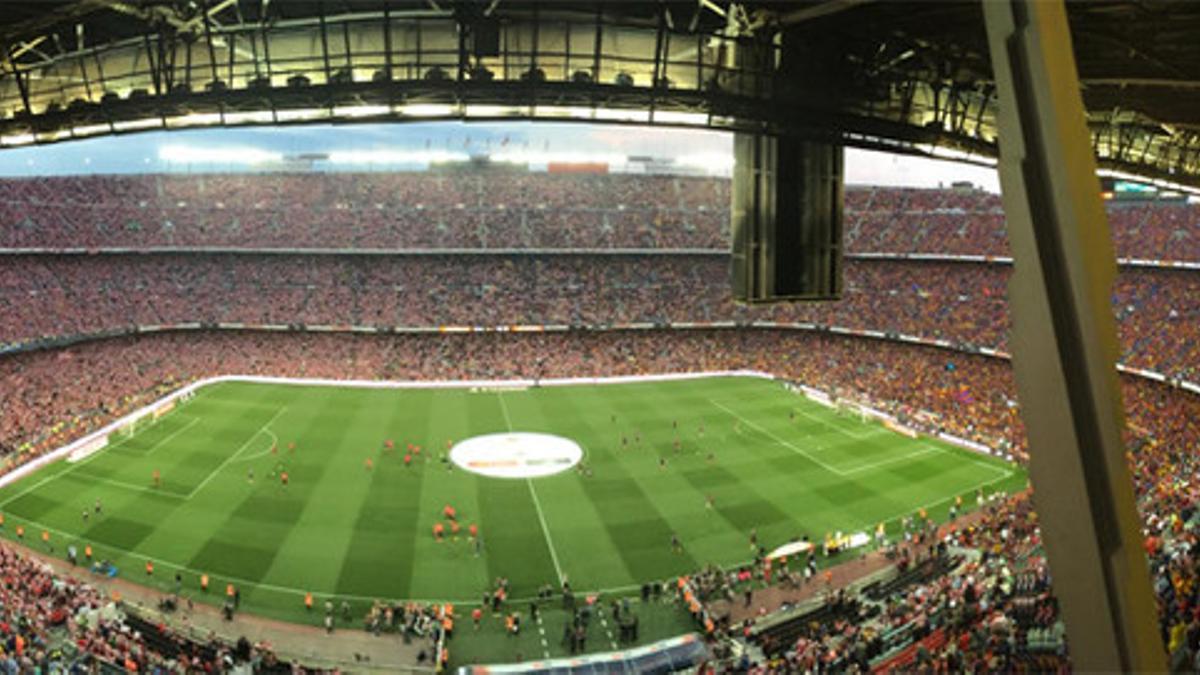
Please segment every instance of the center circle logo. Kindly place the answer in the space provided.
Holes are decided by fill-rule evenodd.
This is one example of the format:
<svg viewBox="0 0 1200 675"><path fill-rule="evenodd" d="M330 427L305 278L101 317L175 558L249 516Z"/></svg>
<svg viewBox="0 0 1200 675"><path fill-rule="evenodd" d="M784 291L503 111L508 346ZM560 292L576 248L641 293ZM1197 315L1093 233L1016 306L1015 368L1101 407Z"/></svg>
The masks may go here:
<svg viewBox="0 0 1200 675"><path fill-rule="evenodd" d="M454 445L450 452L450 459L462 469L490 477L514 479L544 477L570 469L582 459L583 451L577 443L566 438L549 434L525 432L505 432L472 437Z"/></svg>

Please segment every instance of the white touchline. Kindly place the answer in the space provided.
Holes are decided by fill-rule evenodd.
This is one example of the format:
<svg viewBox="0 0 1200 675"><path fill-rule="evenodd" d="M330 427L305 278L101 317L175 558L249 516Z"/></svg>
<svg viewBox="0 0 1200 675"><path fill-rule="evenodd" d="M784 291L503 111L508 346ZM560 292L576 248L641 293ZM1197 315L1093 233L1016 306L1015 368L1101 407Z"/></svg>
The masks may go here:
<svg viewBox="0 0 1200 675"><path fill-rule="evenodd" d="M525 478L526 482L530 491L540 523L546 543L554 565L560 588L566 580L561 567L545 518L541 504L531 479ZM502 392L496 391L508 431L513 432L514 430L509 412Z"/></svg>
<svg viewBox="0 0 1200 675"><path fill-rule="evenodd" d="M779 444L792 450L792 451L805 457L817 464L826 470L837 475L842 476L846 473L819 459L803 449L796 446L766 429L747 419L733 410L727 407L722 404L710 399L710 403L762 433L769 436Z"/></svg>
<svg viewBox="0 0 1200 675"><path fill-rule="evenodd" d="M236 459L250 444L257 437L281 415L287 410L287 405L280 409L264 424L236 451L227 458L215 469L195 488L185 498L190 500L193 497L201 490L218 474L230 463Z"/></svg>
<svg viewBox="0 0 1200 675"><path fill-rule="evenodd" d="M130 436L110 446L107 446L98 451L91 454L80 461L72 464L66 469L61 472L48 476L22 491L0 503L0 508L4 507L13 502L36 490L49 482L66 475L83 466L103 455L103 450L110 450L119 446L134 437Z"/></svg>

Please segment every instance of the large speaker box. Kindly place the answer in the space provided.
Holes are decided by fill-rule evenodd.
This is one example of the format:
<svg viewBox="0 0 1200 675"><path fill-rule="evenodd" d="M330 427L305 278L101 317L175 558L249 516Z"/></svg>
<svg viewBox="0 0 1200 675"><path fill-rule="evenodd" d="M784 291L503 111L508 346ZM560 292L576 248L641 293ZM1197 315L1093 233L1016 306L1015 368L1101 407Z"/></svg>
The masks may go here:
<svg viewBox="0 0 1200 675"><path fill-rule="evenodd" d="M747 303L838 299L842 290L843 154L842 146L763 134L739 133L735 134L735 165L732 189L732 284L735 300Z"/></svg>

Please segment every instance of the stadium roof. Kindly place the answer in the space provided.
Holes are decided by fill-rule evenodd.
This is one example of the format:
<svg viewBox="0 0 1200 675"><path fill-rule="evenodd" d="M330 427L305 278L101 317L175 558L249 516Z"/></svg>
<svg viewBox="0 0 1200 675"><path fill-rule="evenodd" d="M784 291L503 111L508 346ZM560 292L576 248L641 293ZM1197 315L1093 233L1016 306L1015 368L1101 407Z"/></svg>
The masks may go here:
<svg viewBox="0 0 1200 675"><path fill-rule="evenodd" d="M0 146L8 147L129 131L225 125L458 118L583 120L789 131L864 147L926 153L949 150L994 155L995 96L979 2L884 2L868 0L810 0L803 2L676 0L665 2L531 2L520 0L325 0L74 0L0 4ZM1200 9L1200 3L1113 0L1068 5L1075 47L1097 157L1108 168L1200 185Z"/></svg>

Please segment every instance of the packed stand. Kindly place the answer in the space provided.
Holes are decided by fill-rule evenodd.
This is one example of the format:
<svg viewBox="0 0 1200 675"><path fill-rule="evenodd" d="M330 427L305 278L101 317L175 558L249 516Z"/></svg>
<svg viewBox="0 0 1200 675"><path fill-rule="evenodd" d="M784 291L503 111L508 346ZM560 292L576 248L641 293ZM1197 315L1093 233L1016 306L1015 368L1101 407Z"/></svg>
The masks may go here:
<svg viewBox="0 0 1200 675"><path fill-rule="evenodd" d="M8 257L0 268L0 347L54 337L125 331L141 326L205 323L390 327L403 326L550 324L575 326L638 323L749 321L801 322L914 336L959 345L1008 351L1007 265L847 260L844 296L838 302L746 307L732 302L727 257L707 254L591 256L554 254L371 256L209 254L112 254L103 256L21 255ZM1200 276L1183 270L1126 269L1119 275L1112 295L1124 364L1191 381L1200 377Z"/></svg>
<svg viewBox="0 0 1200 675"><path fill-rule="evenodd" d="M978 494L979 513L965 517L952 511L949 522L942 526L917 514L905 521L904 532L882 546L894 561L894 575L854 590L834 588L819 577L787 575L784 582L793 586L817 586L818 603L782 622L767 616L726 623L730 631L748 637L760 647L766 660L756 664L746 657L739 666L752 672L887 672L912 670L922 672L1068 672L1065 628L1054 596L1028 491L1012 497ZM770 579L770 569L760 560L752 577ZM816 554L810 551L806 570Z"/></svg>
<svg viewBox="0 0 1200 675"><path fill-rule="evenodd" d="M499 170L437 173L297 173L101 175L0 179L0 249L190 248L395 250L400 249L728 249L730 181L724 178L621 174L558 174ZM1000 196L970 187L931 189L850 186L846 191L845 230L847 252L860 253L1010 256ZM1143 202L1109 201L1107 207L1117 255L1124 258L1200 261L1200 206L1177 201Z"/></svg>
<svg viewBox="0 0 1200 675"><path fill-rule="evenodd" d="M0 667L6 672L96 672L103 669L130 672L222 672L238 666L252 668L256 672L295 672L291 664L282 664L265 645L252 645L244 639L231 646L214 639L198 642L177 634L164 626L129 614L120 603L104 596L99 590L71 575L60 575L44 562L8 544L0 543Z"/></svg>
<svg viewBox="0 0 1200 675"><path fill-rule="evenodd" d="M631 248L644 249L723 249L728 239L728 181L670 176L562 174L540 174L499 170L487 172L431 173L349 173L74 176L0 180L0 248L75 249L124 248L359 249L364 250L427 249Z"/></svg>

